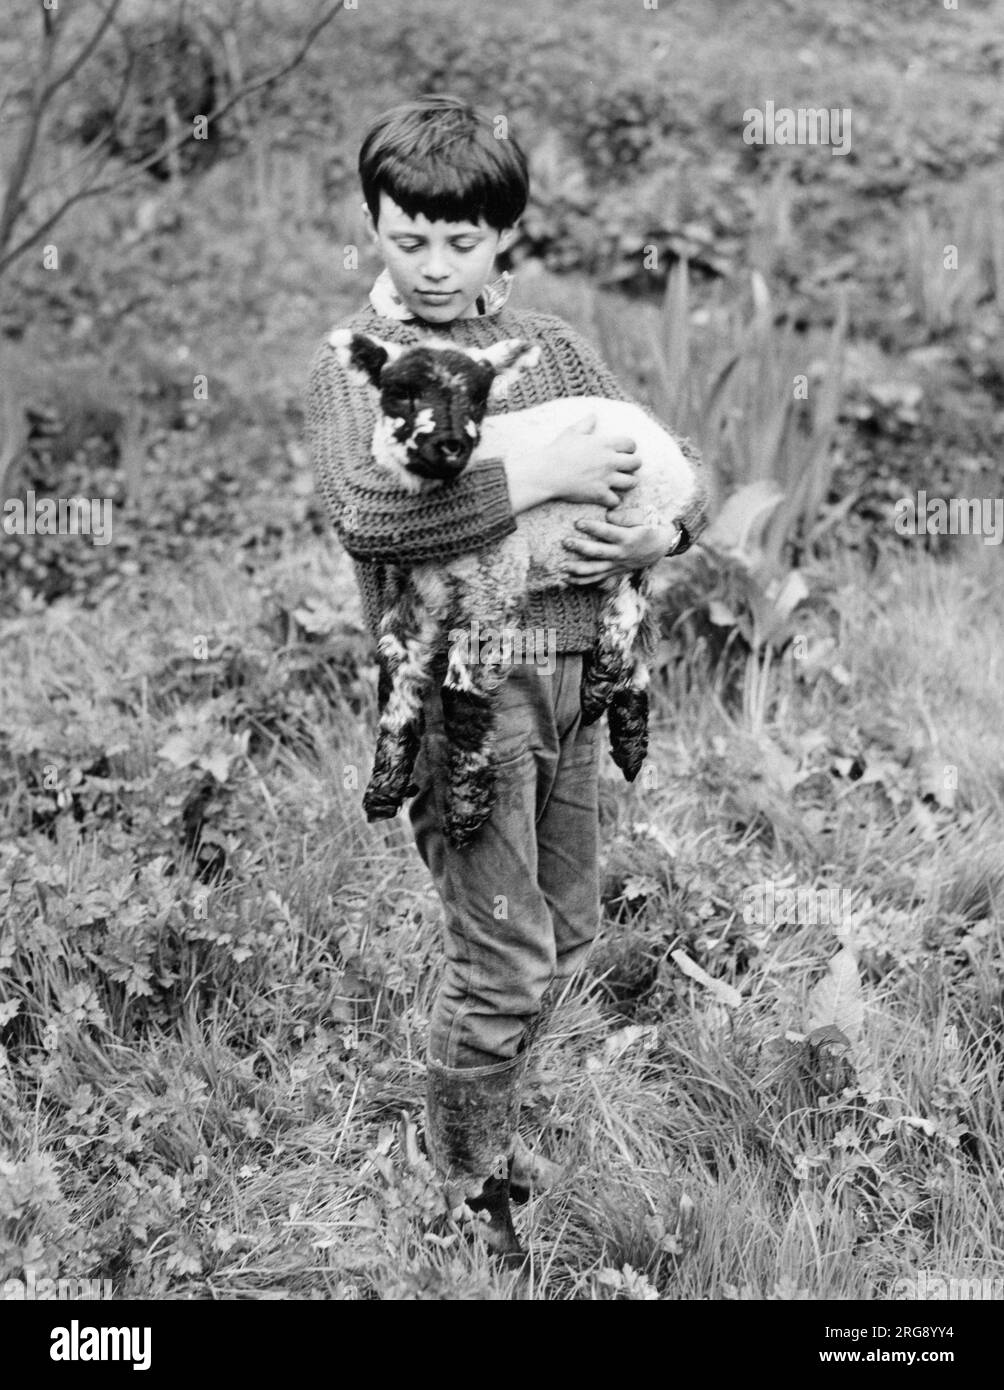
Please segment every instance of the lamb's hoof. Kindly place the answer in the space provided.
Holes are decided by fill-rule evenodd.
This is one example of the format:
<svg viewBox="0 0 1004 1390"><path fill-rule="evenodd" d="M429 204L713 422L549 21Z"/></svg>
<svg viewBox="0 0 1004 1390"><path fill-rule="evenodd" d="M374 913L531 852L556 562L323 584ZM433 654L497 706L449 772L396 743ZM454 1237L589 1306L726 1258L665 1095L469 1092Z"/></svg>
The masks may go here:
<svg viewBox="0 0 1004 1390"><path fill-rule="evenodd" d="M366 793L363 799L363 807L368 822L392 818L396 816L401 806L401 802L395 799Z"/></svg>
<svg viewBox="0 0 1004 1390"><path fill-rule="evenodd" d="M649 699L646 691L629 691L618 693L611 705L608 718L612 759L630 783L634 781L645 759L648 749L648 729Z"/></svg>
<svg viewBox="0 0 1004 1390"><path fill-rule="evenodd" d="M627 782L634 782L645 760L648 748L643 744L632 743L626 746L615 746L611 748L611 755L615 763L621 770Z"/></svg>

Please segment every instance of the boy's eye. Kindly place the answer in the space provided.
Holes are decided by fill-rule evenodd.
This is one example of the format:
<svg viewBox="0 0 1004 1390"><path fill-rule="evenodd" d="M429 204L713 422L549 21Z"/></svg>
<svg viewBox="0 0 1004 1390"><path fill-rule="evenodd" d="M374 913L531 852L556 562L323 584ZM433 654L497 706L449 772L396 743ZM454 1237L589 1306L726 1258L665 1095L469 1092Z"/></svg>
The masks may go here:
<svg viewBox="0 0 1004 1390"><path fill-rule="evenodd" d="M397 242L399 249L407 253L409 253L419 249L421 243L405 242ZM452 243L452 249L466 252L475 249L477 242L467 242L462 244L458 243Z"/></svg>

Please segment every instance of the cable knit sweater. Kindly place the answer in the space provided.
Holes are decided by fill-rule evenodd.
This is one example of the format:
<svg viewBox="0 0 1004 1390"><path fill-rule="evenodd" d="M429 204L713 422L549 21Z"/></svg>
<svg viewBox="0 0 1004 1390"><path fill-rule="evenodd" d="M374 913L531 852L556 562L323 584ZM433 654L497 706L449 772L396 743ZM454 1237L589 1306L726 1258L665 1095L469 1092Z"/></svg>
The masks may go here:
<svg viewBox="0 0 1004 1390"><path fill-rule="evenodd" d="M371 447L377 404L375 393L352 381L339 363L333 348L324 342L313 358L307 400L308 430L317 483L338 536L353 561L367 626L376 641L381 616L389 604L391 569L432 560L445 560L499 541L517 528L502 459L476 459L456 480L415 495L371 462ZM633 401L588 343L561 318L532 311L515 311L507 308L433 327L420 321L387 318L368 305L338 326L413 346L434 331L464 347L484 347L504 339L521 337L541 344L540 365L520 375L503 400L488 409L517 410L561 396L592 395ZM554 631L556 651L584 651L595 644L602 591L597 585L571 586L530 594L519 623L524 630ZM683 531L675 556L694 541L706 523L706 491L704 486L689 513L677 520ZM696 466L700 461L686 440L680 446Z"/></svg>

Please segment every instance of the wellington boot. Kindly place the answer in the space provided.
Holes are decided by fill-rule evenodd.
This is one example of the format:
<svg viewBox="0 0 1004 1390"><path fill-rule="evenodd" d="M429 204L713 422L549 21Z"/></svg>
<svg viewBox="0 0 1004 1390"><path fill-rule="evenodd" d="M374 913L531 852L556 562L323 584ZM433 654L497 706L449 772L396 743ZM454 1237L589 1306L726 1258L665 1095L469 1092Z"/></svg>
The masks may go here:
<svg viewBox="0 0 1004 1390"><path fill-rule="evenodd" d="M478 1233L492 1251L504 1257L508 1265L521 1259L524 1253L513 1228L509 1200L509 1162L514 1140L519 1090L526 1061L523 1054L496 1065L468 1068L450 1068L430 1059L427 1068L426 1116L426 1147L435 1169L444 1180L451 1208L465 1203L471 1211L488 1213L489 1221L478 1222Z"/></svg>

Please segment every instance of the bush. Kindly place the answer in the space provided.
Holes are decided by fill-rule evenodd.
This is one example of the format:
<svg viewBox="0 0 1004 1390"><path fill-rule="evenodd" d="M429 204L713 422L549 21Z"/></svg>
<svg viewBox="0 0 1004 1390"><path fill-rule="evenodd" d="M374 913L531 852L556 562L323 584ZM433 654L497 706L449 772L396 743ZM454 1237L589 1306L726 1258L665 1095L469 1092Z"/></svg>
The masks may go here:
<svg viewBox="0 0 1004 1390"><path fill-rule="evenodd" d="M192 132L194 117L209 115L216 103L219 83L210 36L181 14L169 19L147 19L121 28L119 48L103 47L90 70L90 85L80 110L75 113L79 137L86 142L98 139L111 127L110 150L133 164L150 159L177 126ZM218 122L211 124L206 139L186 141L177 153L178 169L185 173L204 160L219 136ZM152 163L150 172L161 179L170 176L170 159Z"/></svg>

